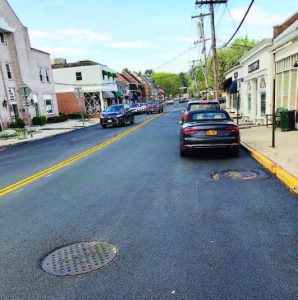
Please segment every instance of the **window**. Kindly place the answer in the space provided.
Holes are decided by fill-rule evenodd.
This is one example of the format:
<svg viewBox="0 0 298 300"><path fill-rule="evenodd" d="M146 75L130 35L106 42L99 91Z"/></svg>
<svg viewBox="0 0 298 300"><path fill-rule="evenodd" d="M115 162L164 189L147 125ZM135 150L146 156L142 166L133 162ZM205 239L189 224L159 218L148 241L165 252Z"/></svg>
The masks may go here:
<svg viewBox="0 0 298 300"><path fill-rule="evenodd" d="M12 77L11 64L5 64L7 73L8 79L12 79Z"/></svg>
<svg viewBox="0 0 298 300"><path fill-rule="evenodd" d="M76 79L77 81L81 81L82 79L82 73L80 72L76 72Z"/></svg>
<svg viewBox="0 0 298 300"><path fill-rule="evenodd" d="M251 113L251 94L249 94L251 93L247 94L248 104L248 113Z"/></svg>
<svg viewBox="0 0 298 300"><path fill-rule="evenodd" d="M5 33L1 32L0 33L0 42L1 44L6 45L7 44L6 40L6 36Z"/></svg>
<svg viewBox="0 0 298 300"><path fill-rule="evenodd" d="M40 81L43 82L44 82L43 74L43 70L41 69L40 68L39 73Z"/></svg>
<svg viewBox="0 0 298 300"><path fill-rule="evenodd" d="M266 93L261 93L261 116L265 116L266 110Z"/></svg>
<svg viewBox="0 0 298 300"><path fill-rule="evenodd" d="M49 72L49 71L47 68L45 71L46 80L49 84L50 83Z"/></svg>
<svg viewBox="0 0 298 300"><path fill-rule="evenodd" d="M45 109L47 114L51 114L54 113L54 109L52 97L49 94L48 96L44 96L45 105Z"/></svg>

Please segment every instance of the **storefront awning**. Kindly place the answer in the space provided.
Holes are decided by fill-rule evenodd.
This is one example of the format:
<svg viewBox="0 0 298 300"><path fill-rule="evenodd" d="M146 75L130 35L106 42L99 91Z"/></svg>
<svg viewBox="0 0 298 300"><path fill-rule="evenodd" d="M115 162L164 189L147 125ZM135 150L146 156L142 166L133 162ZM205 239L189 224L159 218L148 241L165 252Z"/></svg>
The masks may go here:
<svg viewBox="0 0 298 300"><path fill-rule="evenodd" d="M238 92L238 88L237 81L235 80L233 81L232 82L232 83L229 88L229 93L232 94L236 94Z"/></svg>
<svg viewBox="0 0 298 300"><path fill-rule="evenodd" d="M110 91L103 91L103 98L115 98L115 95Z"/></svg>
<svg viewBox="0 0 298 300"><path fill-rule="evenodd" d="M221 83L220 88L226 91L229 90L230 87L232 83L232 77L229 78L225 80L225 81Z"/></svg>

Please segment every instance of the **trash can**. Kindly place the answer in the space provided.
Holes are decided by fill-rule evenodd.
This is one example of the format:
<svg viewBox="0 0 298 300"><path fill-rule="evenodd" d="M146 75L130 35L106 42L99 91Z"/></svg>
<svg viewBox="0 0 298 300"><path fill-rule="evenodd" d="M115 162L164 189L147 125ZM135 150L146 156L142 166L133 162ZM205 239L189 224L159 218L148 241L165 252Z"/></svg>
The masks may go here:
<svg viewBox="0 0 298 300"><path fill-rule="evenodd" d="M288 131L295 130L295 110L292 110L288 111L284 111L280 112L281 119L280 120L280 125L281 131Z"/></svg>

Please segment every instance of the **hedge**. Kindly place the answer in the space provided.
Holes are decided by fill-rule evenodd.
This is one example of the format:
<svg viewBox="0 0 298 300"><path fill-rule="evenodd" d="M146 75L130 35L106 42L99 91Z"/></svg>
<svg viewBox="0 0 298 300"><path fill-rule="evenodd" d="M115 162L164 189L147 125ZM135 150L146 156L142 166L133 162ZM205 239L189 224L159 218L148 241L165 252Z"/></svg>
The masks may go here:
<svg viewBox="0 0 298 300"><path fill-rule="evenodd" d="M32 118L32 124L35 125L43 125L47 123L47 119L46 116L40 115L42 116L36 116Z"/></svg>
<svg viewBox="0 0 298 300"><path fill-rule="evenodd" d="M63 115L61 115L59 116L48 117L47 119L47 123L56 123L63 122L68 120L67 116Z"/></svg>

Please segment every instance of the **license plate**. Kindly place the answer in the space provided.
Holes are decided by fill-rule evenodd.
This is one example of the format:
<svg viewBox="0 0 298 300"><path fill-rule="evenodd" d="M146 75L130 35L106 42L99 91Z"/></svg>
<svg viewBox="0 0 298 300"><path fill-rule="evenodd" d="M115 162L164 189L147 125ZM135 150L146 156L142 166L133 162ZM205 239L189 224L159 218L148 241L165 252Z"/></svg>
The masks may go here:
<svg viewBox="0 0 298 300"><path fill-rule="evenodd" d="M217 134L217 130L208 130L206 133L207 136L216 136Z"/></svg>
<svg viewBox="0 0 298 300"><path fill-rule="evenodd" d="M106 121L110 123L113 121L111 120Z"/></svg>

